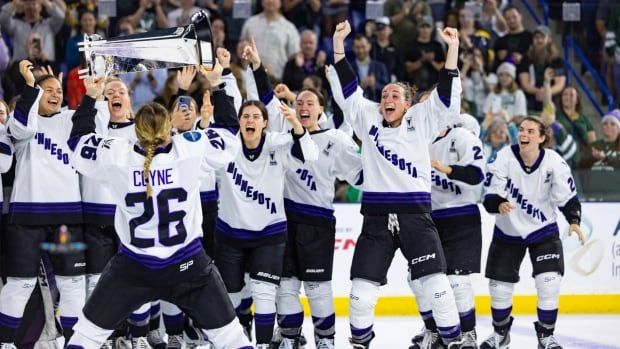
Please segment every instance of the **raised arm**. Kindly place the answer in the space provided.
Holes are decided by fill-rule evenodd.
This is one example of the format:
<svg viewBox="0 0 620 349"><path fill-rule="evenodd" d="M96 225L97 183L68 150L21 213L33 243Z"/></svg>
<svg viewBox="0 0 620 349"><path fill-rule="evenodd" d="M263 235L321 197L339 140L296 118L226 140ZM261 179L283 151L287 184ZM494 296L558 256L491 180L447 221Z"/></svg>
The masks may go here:
<svg viewBox="0 0 620 349"><path fill-rule="evenodd" d="M249 61L251 64L254 79L260 101L264 104L267 110L269 118L267 129L270 132L285 132L287 129L287 124L284 117L280 113L280 102L276 97L272 88L270 80L261 61L259 53L255 43L254 38L249 38L249 44L245 48L243 54L243 58Z"/></svg>
<svg viewBox="0 0 620 349"><path fill-rule="evenodd" d="M17 103L12 115L7 121L7 127L11 136L17 140L25 140L34 137L38 129L38 115L39 103L42 93L41 89L35 87L35 79L32 72L33 64L27 60L22 60L19 64L19 70L26 83L20 98Z"/></svg>
<svg viewBox="0 0 620 349"><path fill-rule="evenodd" d="M378 112L378 108L377 104L364 98L363 91L360 86L356 75L353 69L345 57L344 50L344 41L351 31L350 23L347 20L338 24L333 36L334 58L335 64L327 69L327 76L334 98L346 117L348 122L357 130L363 125L364 114L374 109Z"/></svg>
<svg viewBox="0 0 620 349"><path fill-rule="evenodd" d="M237 84L237 81L230 68L230 63L231 57L230 52L226 49L221 47L216 49L216 54L217 58L223 68L221 80L225 84L224 88L228 96L232 97L234 102L235 111L238 112L242 104L242 98L241 93Z"/></svg>

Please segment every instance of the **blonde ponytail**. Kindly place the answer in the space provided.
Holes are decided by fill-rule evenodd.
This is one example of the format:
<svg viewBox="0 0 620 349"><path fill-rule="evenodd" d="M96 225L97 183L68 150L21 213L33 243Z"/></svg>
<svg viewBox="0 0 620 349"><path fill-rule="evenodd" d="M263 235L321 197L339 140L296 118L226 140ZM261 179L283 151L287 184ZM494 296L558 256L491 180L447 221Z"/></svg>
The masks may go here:
<svg viewBox="0 0 620 349"><path fill-rule="evenodd" d="M147 186L146 191L147 197L152 196L152 183L150 183L150 169L155 153L157 147L167 142L170 138L170 134L172 127L167 110L161 105L157 103L148 103L139 109L135 118L135 132L141 147L144 149L146 154L143 172L143 179Z"/></svg>

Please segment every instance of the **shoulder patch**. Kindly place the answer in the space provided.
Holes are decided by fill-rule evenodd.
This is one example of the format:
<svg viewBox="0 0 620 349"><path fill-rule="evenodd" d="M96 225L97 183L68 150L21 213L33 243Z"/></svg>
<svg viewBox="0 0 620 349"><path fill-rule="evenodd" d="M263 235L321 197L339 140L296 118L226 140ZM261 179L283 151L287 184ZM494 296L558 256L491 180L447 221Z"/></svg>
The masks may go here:
<svg viewBox="0 0 620 349"><path fill-rule="evenodd" d="M192 142L197 142L202 136L201 132L194 131L190 131L188 132L184 132L182 135L185 140Z"/></svg>

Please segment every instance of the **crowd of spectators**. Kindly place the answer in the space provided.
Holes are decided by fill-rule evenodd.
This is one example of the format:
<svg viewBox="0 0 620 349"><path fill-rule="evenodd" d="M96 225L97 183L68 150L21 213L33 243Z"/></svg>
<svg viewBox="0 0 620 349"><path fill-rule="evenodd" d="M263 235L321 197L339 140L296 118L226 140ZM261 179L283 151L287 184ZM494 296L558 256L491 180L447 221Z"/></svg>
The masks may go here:
<svg viewBox="0 0 620 349"><path fill-rule="evenodd" d="M192 15L203 8L209 12L213 31L213 45L225 47L237 54L231 67L244 94L251 88L245 68L249 65L239 55L250 39L254 39L274 85L281 82L294 92L311 85L329 95L324 74L326 65L332 61L331 37L336 23L348 17L355 31L345 48L367 98L379 101L383 86L392 81L403 81L416 86L420 93L433 87L445 60L445 46L436 36L437 27L452 26L460 29L460 68L464 88L462 110L479 119L486 158L491 162L502 147L515 143L518 119L527 115L541 115L552 128L555 149L576 169L620 170L620 111L616 110L603 117L600 133L593 120L599 116L584 114L581 93L571 85L567 86L560 42L548 26L525 27L521 11L504 0L385 0L383 17L365 20L365 1L349 0L251 0L253 16L239 19L233 0L118 0L115 16L109 17L99 12L97 0L15 0L4 3L0 0L0 72L2 83L0 89L0 121L4 123L24 85L17 66L20 60L27 59L34 63L36 71L47 67L64 73L65 104L74 109L85 92L77 72L86 65L77 47L85 34L113 37L189 24ZM587 45L587 52L601 70L618 101L620 97L620 22L620 4L612 0L590 1L584 12L585 36L596 35ZM179 90L175 71L157 70L123 74L121 78L131 90L133 109L155 99L166 104ZM200 96L209 83L198 75L187 89L190 95ZM557 20L557 5L552 1L552 18ZM340 199L357 196L344 189Z"/></svg>

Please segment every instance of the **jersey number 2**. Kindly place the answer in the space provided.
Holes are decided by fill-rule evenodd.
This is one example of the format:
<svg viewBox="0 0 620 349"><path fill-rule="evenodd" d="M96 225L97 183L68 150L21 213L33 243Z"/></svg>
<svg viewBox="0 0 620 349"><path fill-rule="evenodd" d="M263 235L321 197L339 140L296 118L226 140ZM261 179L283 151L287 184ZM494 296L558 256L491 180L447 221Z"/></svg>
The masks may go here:
<svg viewBox="0 0 620 349"><path fill-rule="evenodd" d="M146 192L132 193L127 194L125 198L125 202L128 207L132 207L139 203L143 203L144 211L141 216L134 218L129 221L131 244L137 247L142 248L154 247L155 243L154 239L141 238L135 237L135 231L137 227L150 221L153 217L155 213L154 200L157 204L157 212L159 217L158 230L158 234L159 242L165 246L172 246L183 243L188 235L183 220L186 214L186 211L169 211L169 200L176 200L179 202L183 202L187 200L187 192L181 188L164 189L158 194L156 198L150 197L147 198ZM177 235L171 236L170 231L170 223L179 222L173 227L177 230Z"/></svg>

